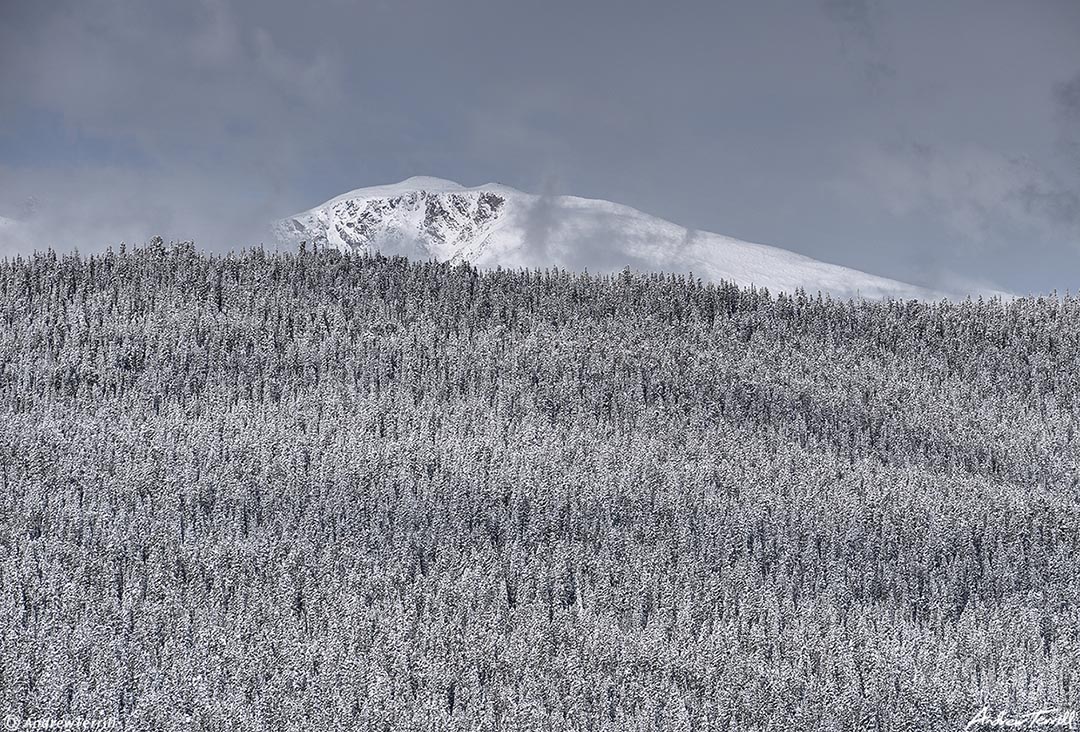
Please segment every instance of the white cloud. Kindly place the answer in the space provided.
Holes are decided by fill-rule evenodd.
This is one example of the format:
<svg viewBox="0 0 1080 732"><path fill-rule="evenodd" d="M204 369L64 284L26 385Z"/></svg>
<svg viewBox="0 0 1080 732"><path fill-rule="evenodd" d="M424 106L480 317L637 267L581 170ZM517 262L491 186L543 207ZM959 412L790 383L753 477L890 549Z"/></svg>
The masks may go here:
<svg viewBox="0 0 1080 732"><path fill-rule="evenodd" d="M100 251L120 243L141 244L158 234L169 240L193 239L201 245L218 251L272 241L266 223L291 211L288 203L256 180L246 184L249 196L236 196L237 180L207 178L195 169L174 169L165 177L155 171L103 166L66 169L61 177L48 170L36 171L17 170L0 165L0 202L25 200L28 194L37 194L37 209L32 216L22 216L11 206L0 208L0 217L21 218L0 235L0 255L51 248L61 251L77 248L85 252Z"/></svg>
<svg viewBox="0 0 1080 732"><path fill-rule="evenodd" d="M870 194L895 216L928 216L939 220L974 245L1003 244L1009 234L1023 234L1049 238L1076 238L1080 221L1080 195L1053 173L1024 158L1016 158L971 145L946 150L920 145L874 147L863 152L848 186Z"/></svg>

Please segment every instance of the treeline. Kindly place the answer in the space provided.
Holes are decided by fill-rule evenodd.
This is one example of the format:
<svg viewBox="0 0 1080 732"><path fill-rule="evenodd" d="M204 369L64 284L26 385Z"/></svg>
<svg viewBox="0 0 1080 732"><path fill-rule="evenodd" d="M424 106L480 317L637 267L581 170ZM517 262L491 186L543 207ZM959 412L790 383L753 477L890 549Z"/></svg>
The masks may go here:
<svg viewBox="0 0 1080 732"><path fill-rule="evenodd" d="M1078 708L1080 658L1080 301L1071 296L960 302L855 302L705 284L686 276L504 271L331 252L211 255L157 240L144 249L93 256L42 254L0 262L0 709L22 717L116 716L128 729L616 730L961 729L982 705L1019 713L1045 707Z"/></svg>

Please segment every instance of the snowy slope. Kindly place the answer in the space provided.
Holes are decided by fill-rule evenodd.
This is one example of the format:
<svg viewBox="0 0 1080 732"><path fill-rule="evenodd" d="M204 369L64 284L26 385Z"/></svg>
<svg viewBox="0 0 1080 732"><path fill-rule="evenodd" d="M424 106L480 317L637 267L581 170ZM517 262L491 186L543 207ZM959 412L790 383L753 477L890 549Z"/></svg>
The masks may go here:
<svg viewBox="0 0 1080 732"><path fill-rule="evenodd" d="M286 242L304 241L354 252L379 251L413 258L471 262L479 267L552 267L599 272L617 271L627 266L640 271L690 272L708 281L726 281L789 292L801 287L812 294L820 290L841 297L936 298L941 293L812 259L786 250L686 228L616 203L568 196L536 196L494 183L470 188L438 178L414 177L397 184L354 190L307 211L274 223L275 233Z"/></svg>

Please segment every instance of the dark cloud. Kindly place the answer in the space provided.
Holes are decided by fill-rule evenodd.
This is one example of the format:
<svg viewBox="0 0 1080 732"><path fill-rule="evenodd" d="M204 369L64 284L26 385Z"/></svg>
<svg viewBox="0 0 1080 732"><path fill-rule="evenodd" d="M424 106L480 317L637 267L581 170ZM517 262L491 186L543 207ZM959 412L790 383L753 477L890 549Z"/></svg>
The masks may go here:
<svg viewBox="0 0 1080 732"><path fill-rule="evenodd" d="M874 35L873 27L870 20L870 9L867 0L822 0L822 6L826 14L834 21L855 29L860 35L870 38Z"/></svg>
<svg viewBox="0 0 1080 732"><path fill-rule="evenodd" d="M1060 121L1061 129L1059 143L1065 154L1080 171L1080 72L1068 81L1062 82L1054 86L1053 97Z"/></svg>
<svg viewBox="0 0 1080 732"><path fill-rule="evenodd" d="M833 22L840 30L842 46L846 56L856 64L868 89L873 92L880 92L885 85L895 79L897 75L896 69L888 59L888 54L880 35L875 17L875 10L867 0L821 0L821 6L827 18Z"/></svg>
<svg viewBox="0 0 1080 732"><path fill-rule="evenodd" d="M1062 116L1067 123L1080 125L1080 73L1068 81L1057 84L1054 88L1054 97Z"/></svg>
<svg viewBox="0 0 1080 732"><path fill-rule="evenodd" d="M1050 221L1074 229L1080 222L1080 195L1076 191L1057 185L1048 186L1042 183L1030 182L1024 184L1018 189L1017 193L1028 212L1045 217Z"/></svg>

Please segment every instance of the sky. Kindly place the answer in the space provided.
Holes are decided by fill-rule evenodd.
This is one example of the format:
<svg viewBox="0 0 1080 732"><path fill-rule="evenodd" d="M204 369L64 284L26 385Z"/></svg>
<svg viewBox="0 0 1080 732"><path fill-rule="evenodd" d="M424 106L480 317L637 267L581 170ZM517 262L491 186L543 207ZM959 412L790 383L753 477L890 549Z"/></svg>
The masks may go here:
<svg viewBox="0 0 1080 732"><path fill-rule="evenodd" d="M686 226L763 243L915 284L958 291L1062 292L1080 290L1080 3L1075 0L977 1L763 0L661 3L632 0L390 0L321 2L88 0L48 2L0 0L0 216L20 222L0 227L0 256L42 249L98 251L158 235L220 252L271 241L267 223L355 188L429 174L472 186L494 181L532 192L562 193L617 201Z"/></svg>

